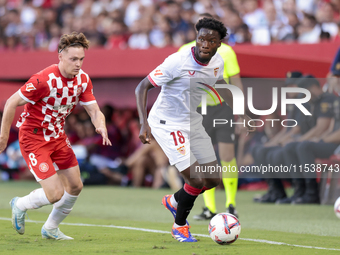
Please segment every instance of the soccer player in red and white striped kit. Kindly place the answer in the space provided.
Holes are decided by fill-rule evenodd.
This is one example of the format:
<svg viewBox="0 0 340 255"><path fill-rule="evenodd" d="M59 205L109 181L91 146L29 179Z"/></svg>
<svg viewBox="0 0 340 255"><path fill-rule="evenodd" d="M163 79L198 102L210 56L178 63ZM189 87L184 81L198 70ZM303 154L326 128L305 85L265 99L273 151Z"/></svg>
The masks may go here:
<svg viewBox="0 0 340 255"><path fill-rule="evenodd" d="M25 219L26 211L30 209L37 209L43 206L53 204L53 209L46 222L41 229L42 238L61 240L69 240L74 238L65 235L59 230L58 226L71 211L82 189L83 185L80 176L80 172L77 160L63 128L66 118L73 110L79 102L85 109L89 115L97 133L101 134L103 141L103 145L111 145L107 132L104 116L100 110L93 93L93 86L88 74L81 69L85 55L85 51L89 46L89 42L83 33L74 32L62 36L59 42L58 49L59 64L52 65L34 75L16 92L8 99L5 106L1 125L0 144L0 153L4 151L7 145L10 127L13 121L17 106L26 105L17 123L19 130L19 143L22 154L31 172L42 187L23 197L14 197L10 202L12 210L12 226L20 235L25 233Z"/></svg>

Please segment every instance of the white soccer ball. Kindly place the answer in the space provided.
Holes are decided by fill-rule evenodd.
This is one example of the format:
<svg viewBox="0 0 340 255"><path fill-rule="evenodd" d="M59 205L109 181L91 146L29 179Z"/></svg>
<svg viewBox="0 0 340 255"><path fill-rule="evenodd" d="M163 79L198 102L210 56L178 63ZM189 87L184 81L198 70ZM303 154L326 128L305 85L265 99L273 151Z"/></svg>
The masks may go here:
<svg viewBox="0 0 340 255"><path fill-rule="evenodd" d="M334 210L335 214L339 219L340 217L340 197L335 201L334 206Z"/></svg>
<svg viewBox="0 0 340 255"><path fill-rule="evenodd" d="M216 215L210 220L210 221L208 229L209 231L210 236L212 240L221 245L231 244L237 240L240 234L241 230L241 225L239 221L236 216L233 215L228 213L220 213Z"/></svg>

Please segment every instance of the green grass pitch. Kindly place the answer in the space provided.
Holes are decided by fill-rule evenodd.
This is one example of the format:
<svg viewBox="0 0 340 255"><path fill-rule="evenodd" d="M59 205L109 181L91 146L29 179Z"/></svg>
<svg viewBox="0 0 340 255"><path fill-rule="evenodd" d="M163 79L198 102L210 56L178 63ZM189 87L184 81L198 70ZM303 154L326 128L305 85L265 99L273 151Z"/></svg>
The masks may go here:
<svg viewBox="0 0 340 255"><path fill-rule="evenodd" d="M71 241L58 241L41 239L40 230L52 207L47 206L40 209L28 212L30 221L26 223L26 233L22 236L16 233L9 220L11 213L9 202L12 197L26 195L32 190L40 186L35 182L0 182L0 254L23 254L27 255L50 254L151 254L160 255L164 254L178 255L185 254L189 255L250 254L340 254L340 220L335 217L332 206L321 206L307 205L303 206L281 205L264 205L252 203L253 192L239 191L237 197L237 208L239 212L242 229L239 240L230 245L222 246L215 244L208 236L208 221L198 222L193 220L192 216L201 212L203 205L203 198L198 198L192 211L188 218L192 234L199 234L197 243L180 243L173 239L170 233L173 220L172 216L161 204L161 200L164 195L173 193L165 189L160 190L125 188L106 186L85 187L72 212L60 227L65 234L76 238ZM219 190L215 193L219 212L224 212L225 196L223 191ZM160 232L146 232L153 229Z"/></svg>

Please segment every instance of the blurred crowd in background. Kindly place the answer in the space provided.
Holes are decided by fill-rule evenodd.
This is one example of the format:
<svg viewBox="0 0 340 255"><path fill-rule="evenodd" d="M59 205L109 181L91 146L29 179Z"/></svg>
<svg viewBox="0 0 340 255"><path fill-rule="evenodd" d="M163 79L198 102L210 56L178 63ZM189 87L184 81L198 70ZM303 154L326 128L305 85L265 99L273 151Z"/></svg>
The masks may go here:
<svg viewBox="0 0 340 255"><path fill-rule="evenodd" d="M137 49L146 49L152 47L180 46L195 39L196 32L194 26L198 14L209 13L224 23L228 30L228 36L224 41L230 45L249 43L264 45L277 42L317 43L321 41L340 41L339 33L340 19L340 0L196 0L67 0L0 0L0 50L27 50L42 49L56 52L60 36L74 31L83 32L91 42L91 48L99 47L124 49L128 48Z"/></svg>

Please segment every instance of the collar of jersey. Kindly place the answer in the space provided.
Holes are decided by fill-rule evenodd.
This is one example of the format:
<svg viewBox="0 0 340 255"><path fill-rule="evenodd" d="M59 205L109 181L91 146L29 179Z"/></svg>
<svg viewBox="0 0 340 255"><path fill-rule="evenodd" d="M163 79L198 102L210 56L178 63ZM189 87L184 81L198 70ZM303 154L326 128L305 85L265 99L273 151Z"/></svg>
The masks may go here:
<svg viewBox="0 0 340 255"><path fill-rule="evenodd" d="M210 63L205 64L196 59L194 50L195 48L195 47L194 45L191 49L192 55L194 59L198 64L204 66L206 66Z"/></svg>
<svg viewBox="0 0 340 255"><path fill-rule="evenodd" d="M62 75L59 69L59 67L57 64L56 67L61 78L63 80L67 82L69 81L73 81L76 79L76 75L74 78L67 78Z"/></svg>

